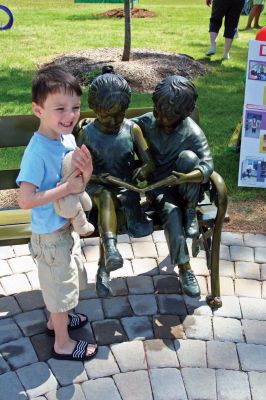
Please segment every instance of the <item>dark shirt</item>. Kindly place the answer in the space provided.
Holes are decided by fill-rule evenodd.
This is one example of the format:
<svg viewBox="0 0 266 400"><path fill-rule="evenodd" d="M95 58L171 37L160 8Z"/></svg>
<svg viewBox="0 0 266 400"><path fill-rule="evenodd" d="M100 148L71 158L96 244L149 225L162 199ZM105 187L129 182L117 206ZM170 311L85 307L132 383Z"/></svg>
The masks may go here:
<svg viewBox="0 0 266 400"><path fill-rule="evenodd" d="M109 133L105 133L98 128L96 120L84 127L84 133L82 142L87 146L91 153L93 162L93 173L96 175L103 173L107 173L127 181L132 181L132 177L134 169L134 143L133 143L131 131L134 125L132 121L125 119L122 124L118 133L114 134Z"/></svg>
<svg viewBox="0 0 266 400"><path fill-rule="evenodd" d="M185 150L190 150L196 154L200 161L197 168L203 173L203 183L208 181L213 170L213 161L206 137L200 127L189 117L182 121L172 133L164 133L157 124L156 120L152 112L151 112L132 119L139 125L148 144L149 150L156 167L156 172L148 179L152 182L162 179L170 175L174 168L175 163L180 153Z"/></svg>

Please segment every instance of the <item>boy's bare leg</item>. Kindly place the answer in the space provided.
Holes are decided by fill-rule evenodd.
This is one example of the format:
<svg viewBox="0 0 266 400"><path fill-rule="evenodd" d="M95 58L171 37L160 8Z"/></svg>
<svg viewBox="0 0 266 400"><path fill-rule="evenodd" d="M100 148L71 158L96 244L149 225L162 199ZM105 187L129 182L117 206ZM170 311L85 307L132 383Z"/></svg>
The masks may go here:
<svg viewBox="0 0 266 400"><path fill-rule="evenodd" d="M61 312L59 313L51 313L50 317L53 325L53 328L55 332L55 336L54 351L59 354L72 354L77 342L75 340L71 339L69 335L67 325L68 327L68 312ZM86 355L90 355L94 353L96 346L93 344L87 347Z"/></svg>
<svg viewBox="0 0 266 400"><path fill-rule="evenodd" d="M55 329L54 328L53 323L51 317L51 313L49 319L47 323L47 328L51 330ZM78 313L77 314L79 317L81 321L85 321L86 317L85 316ZM69 324L69 318L67 323Z"/></svg>

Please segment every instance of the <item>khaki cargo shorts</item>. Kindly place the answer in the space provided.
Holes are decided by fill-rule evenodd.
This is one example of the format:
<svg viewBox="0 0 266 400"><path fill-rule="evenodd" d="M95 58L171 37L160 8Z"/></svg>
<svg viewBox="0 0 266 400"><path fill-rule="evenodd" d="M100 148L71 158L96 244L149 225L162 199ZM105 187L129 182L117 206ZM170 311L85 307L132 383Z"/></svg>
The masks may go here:
<svg viewBox="0 0 266 400"><path fill-rule="evenodd" d="M40 285L45 304L47 308L50 312L64 312L73 308L78 304L79 294L79 290L84 290L87 286L87 277L81 254L80 239L78 234L74 232L72 226L66 229L55 233L47 234L32 234L30 247L31 253L37 262Z"/></svg>

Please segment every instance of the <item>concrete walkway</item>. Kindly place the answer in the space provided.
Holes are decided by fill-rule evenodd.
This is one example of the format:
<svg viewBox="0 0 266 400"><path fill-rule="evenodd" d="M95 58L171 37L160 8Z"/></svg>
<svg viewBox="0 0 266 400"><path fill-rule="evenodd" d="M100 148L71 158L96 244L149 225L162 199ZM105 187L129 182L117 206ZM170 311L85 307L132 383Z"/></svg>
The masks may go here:
<svg viewBox="0 0 266 400"><path fill-rule="evenodd" d="M36 266L29 253L27 245L0 247L0 400L41 399L56 400L187 400L266 400L266 236L249 234L222 233L220 272L223 307L213 313L204 301L209 287L209 273L207 269L203 251L190 261L201 285L202 298L194 300L181 294L177 276L177 270L170 265L165 237L161 230L149 237L132 240L126 235L119 236L119 248L124 258L124 267L112 274L112 284L115 294L114 298L102 299L97 297L94 284L99 249L97 238L86 239L82 244L89 280L88 288L81 296L77 311L87 314L90 322L83 328L72 334L74 338L85 338L98 343L99 349L96 359L84 362L59 361L51 358L52 339L44 334L47 316L39 288Z"/></svg>

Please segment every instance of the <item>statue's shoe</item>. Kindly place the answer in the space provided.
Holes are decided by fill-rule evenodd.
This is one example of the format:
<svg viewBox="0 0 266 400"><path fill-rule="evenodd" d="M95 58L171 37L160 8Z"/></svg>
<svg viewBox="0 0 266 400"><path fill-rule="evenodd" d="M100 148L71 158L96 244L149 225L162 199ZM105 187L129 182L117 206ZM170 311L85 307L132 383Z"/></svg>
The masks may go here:
<svg viewBox="0 0 266 400"><path fill-rule="evenodd" d="M112 250L111 252L106 251L105 258L105 260L106 268L108 272L116 270L123 267L123 259L121 255L117 249L114 250L116 251Z"/></svg>
<svg viewBox="0 0 266 400"><path fill-rule="evenodd" d="M113 293L110 284L110 275L106 270L105 266L101 265L103 266L99 266L96 277L96 292L99 297L108 297L113 295Z"/></svg>
<svg viewBox="0 0 266 400"><path fill-rule="evenodd" d="M117 239L116 235L111 232L106 232L101 235L104 252L105 267L108 272L116 270L123 267L123 259L117 248Z"/></svg>
<svg viewBox="0 0 266 400"><path fill-rule="evenodd" d="M196 278L193 271L190 269L188 270L184 270L186 271L179 270L179 278L182 289L185 294L191 297L196 297L200 296L200 289Z"/></svg>

